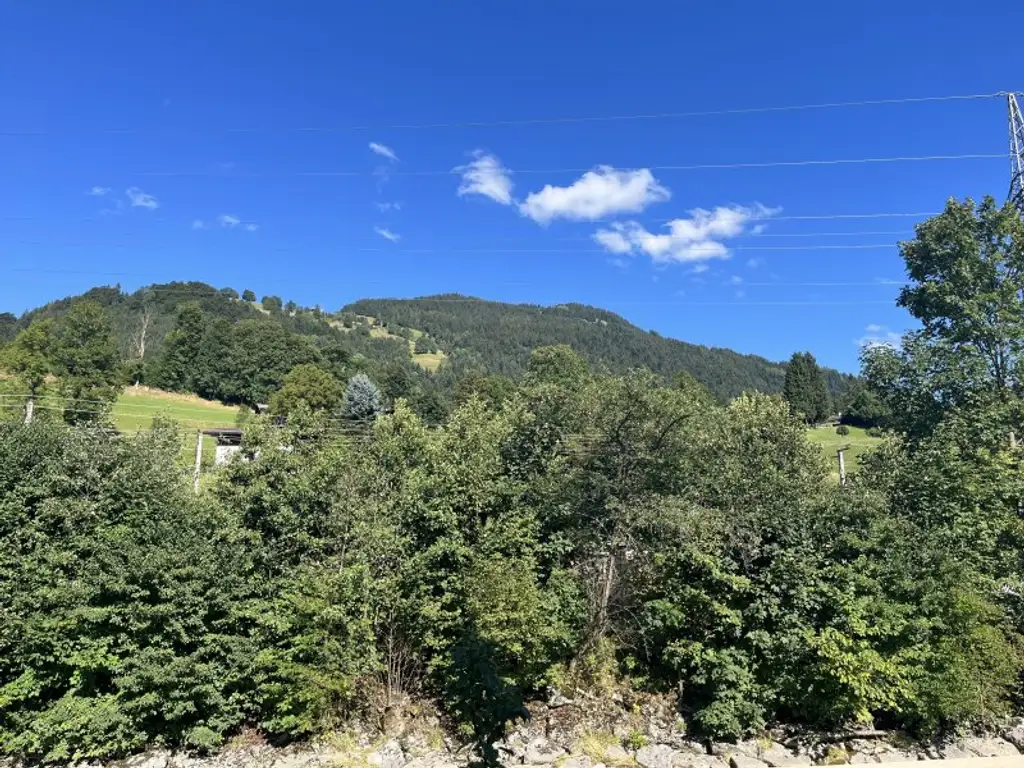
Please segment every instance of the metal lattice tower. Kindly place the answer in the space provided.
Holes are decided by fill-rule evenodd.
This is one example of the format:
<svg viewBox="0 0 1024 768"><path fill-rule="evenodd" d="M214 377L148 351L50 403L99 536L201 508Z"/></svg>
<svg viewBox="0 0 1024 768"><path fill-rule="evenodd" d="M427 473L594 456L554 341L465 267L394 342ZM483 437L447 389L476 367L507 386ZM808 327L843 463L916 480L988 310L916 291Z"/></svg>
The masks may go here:
<svg viewBox="0 0 1024 768"><path fill-rule="evenodd" d="M1007 93L1009 116L1011 171L1011 181L1009 195L1009 199L1024 216L1024 119L1015 93Z"/></svg>

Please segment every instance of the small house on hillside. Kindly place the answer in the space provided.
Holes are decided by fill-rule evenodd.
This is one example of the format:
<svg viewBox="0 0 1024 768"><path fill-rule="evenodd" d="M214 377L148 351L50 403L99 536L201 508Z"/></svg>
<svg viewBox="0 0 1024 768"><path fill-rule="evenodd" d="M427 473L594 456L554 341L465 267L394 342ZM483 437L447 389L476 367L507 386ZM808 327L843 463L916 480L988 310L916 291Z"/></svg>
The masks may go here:
<svg viewBox="0 0 1024 768"><path fill-rule="evenodd" d="M243 434L242 428L232 427L234 428L212 428L202 430L202 435L215 438L216 442L214 461L214 466L222 466L228 463L234 455L240 451Z"/></svg>

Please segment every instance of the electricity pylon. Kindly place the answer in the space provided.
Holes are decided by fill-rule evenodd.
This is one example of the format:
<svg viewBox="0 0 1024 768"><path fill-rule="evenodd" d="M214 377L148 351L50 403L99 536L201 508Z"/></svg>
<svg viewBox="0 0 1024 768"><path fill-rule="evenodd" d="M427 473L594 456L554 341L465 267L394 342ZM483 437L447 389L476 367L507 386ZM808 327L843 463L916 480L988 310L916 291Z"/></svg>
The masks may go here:
<svg viewBox="0 0 1024 768"><path fill-rule="evenodd" d="M1009 114L1010 142L1011 172L1011 181L1009 195L1009 199L1024 217L1024 119L1015 93L1007 94Z"/></svg>

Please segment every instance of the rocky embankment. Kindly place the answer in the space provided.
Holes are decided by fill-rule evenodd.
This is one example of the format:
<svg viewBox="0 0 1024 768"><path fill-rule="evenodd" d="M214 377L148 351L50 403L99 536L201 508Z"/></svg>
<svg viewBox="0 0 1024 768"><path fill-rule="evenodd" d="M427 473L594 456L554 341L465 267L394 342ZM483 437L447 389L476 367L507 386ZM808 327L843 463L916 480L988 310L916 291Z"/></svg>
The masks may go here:
<svg viewBox="0 0 1024 768"><path fill-rule="evenodd" d="M1018 757L1024 766L1024 717L1007 723L997 733L962 737L934 743L916 742L897 732L867 731L828 733L774 731L761 738L734 743L698 742L688 736L684 724L666 703L649 700L626 707L620 702L610 708L593 701L582 703L559 698L547 704L530 705L530 717L509 728L506 737L493 745L501 766L550 766L556 768L791 768L795 766L859 764L986 757ZM277 748L267 745L255 733L241 736L216 755L201 756L155 750L116 762L82 762L68 764L68 768L341 768L457 768L478 760L471 747L454 742L443 730L441 720L428 710L412 706L388 713L384 723L386 734L356 727L321 742ZM21 764L0 758L0 768L21 768Z"/></svg>

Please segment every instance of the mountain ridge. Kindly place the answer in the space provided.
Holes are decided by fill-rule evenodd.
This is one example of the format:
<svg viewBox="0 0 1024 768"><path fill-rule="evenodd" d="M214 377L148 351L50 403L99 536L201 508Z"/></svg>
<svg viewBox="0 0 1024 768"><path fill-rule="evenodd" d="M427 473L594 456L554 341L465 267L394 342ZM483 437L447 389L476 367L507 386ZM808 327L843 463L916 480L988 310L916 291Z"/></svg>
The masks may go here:
<svg viewBox="0 0 1024 768"><path fill-rule="evenodd" d="M365 298L345 305L337 312L276 302L273 312L242 298L237 291L200 282L153 284L127 293L118 286L98 286L78 295L52 301L0 326L8 338L35 319L62 315L76 298L93 298L108 309L123 357L130 358L138 353L141 329L147 327L144 359L155 359L182 303L197 301L204 312L233 324L245 319L270 322L319 345L344 344L353 353L380 364L406 361L412 368L418 346L443 354L443 364L433 376L457 377L469 373L500 374L516 380L525 372L531 350L541 346L569 344L596 369L618 374L641 366L668 378L685 371L723 401L749 390L776 393L782 389L787 364L725 348L695 344L642 329L611 310L575 302L551 305L503 302L455 293L445 293L413 298ZM857 377L826 368L825 373L832 395L840 396L851 388ZM372 332L374 326L388 333Z"/></svg>

